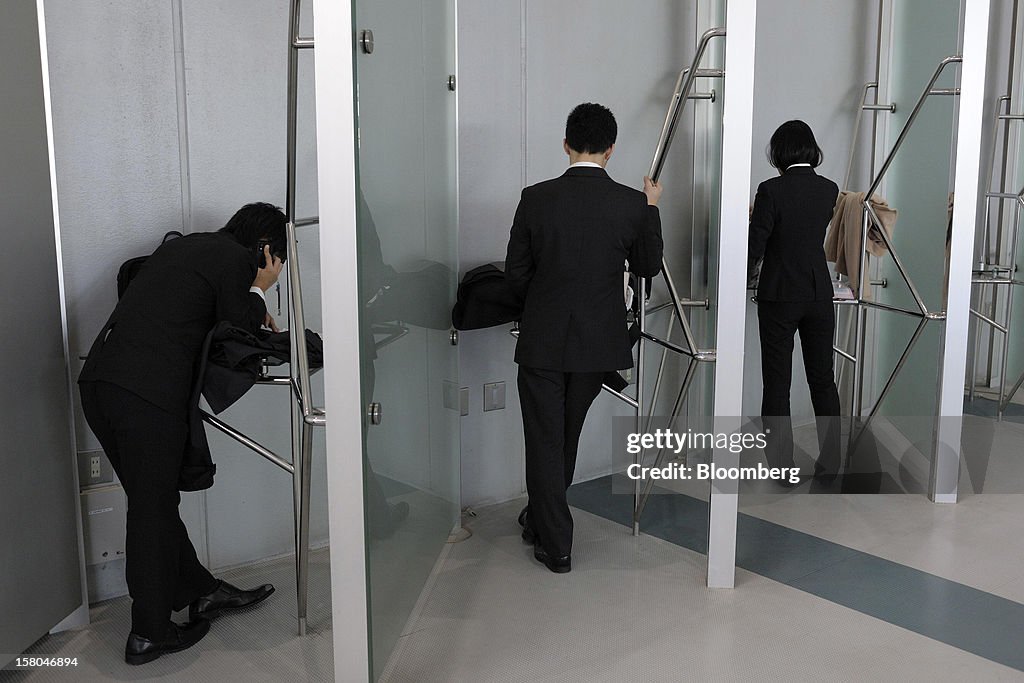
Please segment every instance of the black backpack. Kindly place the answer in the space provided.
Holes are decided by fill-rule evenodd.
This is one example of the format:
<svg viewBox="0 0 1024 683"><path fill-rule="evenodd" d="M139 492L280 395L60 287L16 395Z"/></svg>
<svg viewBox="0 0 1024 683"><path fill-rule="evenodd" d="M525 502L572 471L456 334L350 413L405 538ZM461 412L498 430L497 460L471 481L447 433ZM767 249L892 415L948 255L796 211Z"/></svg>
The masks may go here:
<svg viewBox="0 0 1024 683"><path fill-rule="evenodd" d="M120 266L117 276L117 291L118 299L122 298L123 295L130 283L136 277L149 255L132 258L126 261ZM161 240L161 245L171 239L183 237L182 233L178 231L168 231Z"/></svg>

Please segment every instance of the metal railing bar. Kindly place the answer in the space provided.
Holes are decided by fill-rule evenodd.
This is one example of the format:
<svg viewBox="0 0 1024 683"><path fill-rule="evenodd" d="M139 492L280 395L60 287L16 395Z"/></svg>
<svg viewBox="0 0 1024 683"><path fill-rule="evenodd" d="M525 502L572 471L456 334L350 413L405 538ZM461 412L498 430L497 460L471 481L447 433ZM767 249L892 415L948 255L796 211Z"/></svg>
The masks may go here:
<svg viewBox="0 0 1024 683"><path fill-rule="evenodd" d="M870 203L869 198L874 194L868 194L862 204L871 220L877 227L877 232L883 241L892 260L902 278L909 289L922 314L928 314L928 308L909 275L880 220Z"/></svg>
<svg viewBox="0 0 1024 683"><path fill-rule="evenodd" d="M911 338L886 382L876 401L868 415L868 419L874 416L890 390L903 367L912 350L916 344L927 323L927 319L922 319L918 324Z"/></svg>
<svg viewBox="0 0 1024 683"><path fill-rule="evenodd" d="M263 385L280 385L291 386L291 378L287 376L267 376L265 377L261 377L256 380L256 384Z"/></svg>
<svg viewBox="0 0 1024 683"><path fill-rule="evenodd" d="M647 340L674 352L689 357L696 357L696 353L688 350L671 342L667 341L645 332L643 332L642 337Z"/></svg>
<svg viewBox="0 0 1024 683"><path fill-rule="evenodd" d="M666 260L662 258L662 271L667 287L670 299L673 305L683 333L685 342L689 350L689 355L693 355L698 351L698 347L694 337L687 318L684 313L680 297ZM641 299L641 308L645 302Z"/></svg>
<svg viewBox="0 0 1024 683"><path fill-rule="evenodd" d="M204 422L212 426L231 438L289 473L294 474L294 466L272 451L208 412L201 410Z"/></svg>
<svg viewBox="0 0 1024 683"><path fill-rule="evenodd" d="M989 325L1004 334L1008 333L1008 328L989 317L981 313L973 308L969 309L970 314L979 320Z"/></svg>
<svg viewBox="0 0 1024 683"><path fill-rule="evenodd" d="M1005 410L1009 405L1013 397L1024 383L1024 373L1022 373L1011 388L1000 400L999 411L1000 417ZM1001 386L1000 393L1002 394L1003 390Z"/></svg>
<svg viewBox="0 0 1024 683"><path fill-rule="evenodd" d="M962 62L962 57L957 55L947 57L940 61L926 87L912 109L907 121L900 133L866 194L866 198L872 197L877 190L884 176L911 129L935 83L948 65Z"/></svg>
<svg viewBox="0 0 1024 683"><path fill-rule="evenodd" d="M905 309L887 304L868 300L860 302L863 307L866 307L898 313L912 317L919 318L927 318L927 312L922 313L922 312Z"/></svg>
<svg viewBox="0 0 1024 683"><path fill-rule="evenodd" d="M683 102L689 97L694 81L697 77L701 60L711 39L726 36L726 28L718 27L704 32L698 42L696 52L690 66L682 70L678 76L674 93L668 108L663 126L648 175L652 180L657 181L664 166L666 155L675 133Z"/></svg>
<svg viewBox="0 0 1024 683"><path fill-rule="evenodd" d="M837 346L834 345L833 348L834 353L854 364L857 363L857 359L852 355Z"/></svg>
<svg viewBox="0 0 1024 683"><path fill-rule="evenodd" d="M652 393L651 406L644 431L649 433L655 412L657 408L662 382L667 361L668 349L662 348L662 352L655 383ZM672 332L676 319L676 314L673 308L669 318L665 339L671 340Z"/></svg>
<svg viewBox="0 0 1024 683"><path fill-rule="evenodd" d="M602 383L602 389L606 392L619 399L628 405L635 409L638 407L637 401L633 398L618 391Z"/></svg>
<svg viewBox="0 0 1024 683"><path fill-rule="evenodd" d="M684 400L687 395L693 379L697 365L696 360L691 360L688 365L687 370L673 406L669 420L670 424L679 415ZM638 525L650 495L654 482L653 478L648 478L638 501L634 509L634 523ZM659 449L652 467L658 468L664 460L666 449ZM644 455L643 450L639 456L640 465L643 465Z"/></svg>

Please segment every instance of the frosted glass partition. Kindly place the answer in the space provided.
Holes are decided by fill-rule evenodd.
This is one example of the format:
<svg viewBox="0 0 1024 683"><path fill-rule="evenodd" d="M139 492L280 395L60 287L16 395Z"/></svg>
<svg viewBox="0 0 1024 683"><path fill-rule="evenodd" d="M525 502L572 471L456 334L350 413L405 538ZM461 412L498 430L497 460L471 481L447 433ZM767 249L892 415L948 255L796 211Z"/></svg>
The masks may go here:
<svg viewBox="0 0 1024 683"><path fill-rule="evenodd" d="M929 311L943 311L948 212L956 103L955 96L934 95L928 98L885 175L881 193L900 214L893 236L893 246ZM892 5L892 34L886 100L898 103L896 111L889 120L884 150L887 155L941 59L958 53L959 0L896 0ZM936 414L941 324L927 322L879 409L923 455L932 458L933 438L931 423L917 418ZM884 311L871 312L874 332L867 345L874 353L864 391L864 411L871 408L917 329L920 319ZM873 288L873 297L880 303L916 311L917 306L890 256L883 256L877 273L889 286ZM956 86L957 65L948 66L934 87L947 90Z"/></svg>
<svg viewBox="0 0 1024 683"><path fill-rule="evenodd" d="M458 520L460 471L457 354L448 330L458 268L455 163L455 96L448 76L455 74L454 3L450 0L403 0L389 3L355 0L357 129L357 232L359 259L360 317L358 322L364 414L364 490L367 527L371 665L374 679L380 677Z"/></svg>
<svg viewBox="0 0 1024 683"><path fill-rule="evenodd" d="M1006 369L1008 387L1004 388L1004 393L1013 388L1015 383L1024 374L1024 291L1016 286L1012 303L1012 311ZM1011 152L1011 159L1016 158L1016 163L1007 174L1007 190L1019 193L1024 187L1024 122L1012 122L1010 126L1009 140ZM1017 30L1016 63L1010 67L1016 69L1010 109L1014 113L1021 113L1024 109L1024 74L1020 71L1024 63L1020 55L1024 45L1024 18L1018 22ZM1016 276L1019 280L1024 270L1024 246L1021 242L1022 230L1024 226L1024 206L1019 206L1010 220L1015 220L1014 229L1018 240L1016 267ZM1022 391L1019 387L1016 393L1017 403L1022 400Z"/></svg>

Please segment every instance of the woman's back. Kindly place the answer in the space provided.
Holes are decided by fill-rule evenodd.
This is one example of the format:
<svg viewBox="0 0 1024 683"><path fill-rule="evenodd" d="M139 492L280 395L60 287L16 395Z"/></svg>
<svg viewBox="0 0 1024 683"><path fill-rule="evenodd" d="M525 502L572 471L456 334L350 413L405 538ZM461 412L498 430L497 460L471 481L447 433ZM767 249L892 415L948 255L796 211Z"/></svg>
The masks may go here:
<svg viewBox="0 0 1024 683"><path fill-rule="evenodd" d="M839 192L838 186L832 181L816 174L810 166L799 165L788 168L780 176L764 181L758 188L750 223L750 252L752 260L763 256L758 288L758 299L768 301L823 301L832 299L833 292L823 247L824 239Z"/></svg>

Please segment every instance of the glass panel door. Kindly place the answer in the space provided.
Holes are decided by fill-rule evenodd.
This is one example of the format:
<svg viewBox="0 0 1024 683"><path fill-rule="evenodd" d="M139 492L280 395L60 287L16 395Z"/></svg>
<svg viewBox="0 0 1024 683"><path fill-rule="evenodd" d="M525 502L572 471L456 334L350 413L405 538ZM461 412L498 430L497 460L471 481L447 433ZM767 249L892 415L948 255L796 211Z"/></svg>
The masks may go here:
<svg viewBox="0 0 1024 683"><path fill-rule="evenodd" d="M360 323L363 404L367 407L364 432L364 456L372 671L379 678L459 517L459 469L457 353L449 329L457 275L457 227L454 80L455 67L454 8L452 0L399 0L387 3L355 0L359 275L362 305Z"/></svg>
<svg viewBox="0 0 1024 683"><path fill-rule="evenodd" d="M956 97L935 95L928 98L884 177L883 196L900 213L893 235L894 249L930 312L945 310L944 289L949 198L954 142L953 137ZM892 7L892 33L887 100L898 104L889 122L885 146L887 155L941 59L959 53L960 0L894 0ZM924 456L931 458L934 420L937 409L938 364L941 325L925 322L918 339L879 407L879 414L886 416ZM873 388L865 388L864 409L868 411L884 388L920 323L920 319L883 311L874 314L875 344ZM912 294L901 277L893 258L888 254L881 258L876 281L884 280L888 286L873 288L877 302L909 310L917 310ZM947 67L935 87L941 89L954 88L958 67Z"/></svg>

